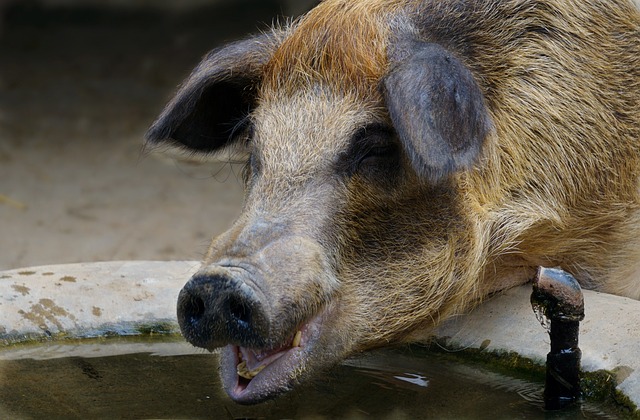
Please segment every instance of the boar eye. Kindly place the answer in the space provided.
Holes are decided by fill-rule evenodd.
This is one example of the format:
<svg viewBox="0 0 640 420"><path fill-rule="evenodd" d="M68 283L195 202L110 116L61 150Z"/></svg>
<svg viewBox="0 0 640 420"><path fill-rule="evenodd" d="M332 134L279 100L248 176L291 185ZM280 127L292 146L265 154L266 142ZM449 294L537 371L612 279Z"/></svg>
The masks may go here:
<svg viewBox="0 0 640 420"><path fill-rule="evenodd" d="M339 168L348 176L352 176L357 173L364 176L379 174L385 176L390 175L399 165L400 150L393 134L393 130L385 126L376 124L367 126L361 129L353 135L348 149L341 157L339 161Z"/></svg>
<svg viewBox="0 0 640 420"><path fill-rule="evenodd" d="M373 146L363 154L358 165L359 167L379 165L380 164L390 163L390 161L396 158L398 153L398 147L394 144L388 144L384 145L375 145Z"/></svg>

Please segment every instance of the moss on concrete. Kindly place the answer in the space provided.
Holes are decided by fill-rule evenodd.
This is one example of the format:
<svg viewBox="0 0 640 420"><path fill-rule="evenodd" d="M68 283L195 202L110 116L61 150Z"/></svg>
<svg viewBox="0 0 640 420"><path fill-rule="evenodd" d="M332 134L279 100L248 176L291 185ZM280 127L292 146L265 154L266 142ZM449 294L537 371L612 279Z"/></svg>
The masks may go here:
<svg viewBox="0 0 640 420"><path fill-rule="evenodd" d="M18 345L34 345L42 343L60 341L66 342L95 339L117 337L143 337L148 336L181 337L177 323L170 321L159 320L150 322L133 323L106 324L96 328L67 331L53 333L47 330L37 333L23 333L11 332L0 334L0 352L3 348L12 347Z"/></svg>
<svg viewBox="0 0 640 420"><path fill-rule="evenodd" d="M544 365L525 358L514 352L500 351L488 351L484 349L472 348L462 348L450 345L446 340L435 340L429 345L412 345L412 351L421 351L435 353L442 357L467 363L477 363L485 366L499 373L520 377L544 383L546 370ZM591 372L581 371L580 378L581 393L583 400L609 406L623 417L640 419L640 410L629 398L616 388L621 381L619 372L613 372L602 370Z"/></svg>

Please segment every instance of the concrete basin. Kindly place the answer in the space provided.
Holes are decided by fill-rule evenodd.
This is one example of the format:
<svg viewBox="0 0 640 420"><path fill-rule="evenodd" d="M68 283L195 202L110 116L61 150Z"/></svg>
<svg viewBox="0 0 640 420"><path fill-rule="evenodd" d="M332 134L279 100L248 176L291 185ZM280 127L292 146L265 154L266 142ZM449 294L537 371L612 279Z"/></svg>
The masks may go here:
<svg viewBox="0 0 640 420"><path fill-rule="evenodd" d="M10 347L14 344L33 341L86 338L114 335L129 335L178 333L175 309L177 294L188 278L197 270L199 263L194 261L161 262L141 261L124 261L42 266L0 272L0 359L11 357ZM474 349L486 352L513 352L540 365L544 365L549 347L549 338L545 329L538 323L529 303L531 287L526 285L508 291L490 299L469 314L448 321L436 331L436 339L446 342L451 351ZM588 372L607 370L617 384L617 389L629 398L636 406L640 406L640 301L589 291L584 291L586 319L581 323L580 346L583 352L582 369Z"/></svg>

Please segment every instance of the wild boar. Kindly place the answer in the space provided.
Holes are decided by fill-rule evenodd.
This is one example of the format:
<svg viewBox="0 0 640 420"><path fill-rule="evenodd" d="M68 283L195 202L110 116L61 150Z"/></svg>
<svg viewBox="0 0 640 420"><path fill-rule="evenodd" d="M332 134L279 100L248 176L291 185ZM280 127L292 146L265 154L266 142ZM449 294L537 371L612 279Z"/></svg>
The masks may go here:
<svg viewBox="0 0 640 420"><path fill-rule="evenodd" d="M326 0L297 21L210 52L194 70L147 133L148 145L177 145L189 151L212 154L232 149L246 153L246 196L241 216L226 233L213 240L200 270L179 292L178 317L184 337L194 345L210 350L221 348L221 374L225 391L238 403L255 403L276 396L348 356L377 347L414 340L446 318L464 312L490 294L529 281L539 266L560 267L573 275L586 287L640 299L640 14L630 1L535 0L404 0Z"/></svg>

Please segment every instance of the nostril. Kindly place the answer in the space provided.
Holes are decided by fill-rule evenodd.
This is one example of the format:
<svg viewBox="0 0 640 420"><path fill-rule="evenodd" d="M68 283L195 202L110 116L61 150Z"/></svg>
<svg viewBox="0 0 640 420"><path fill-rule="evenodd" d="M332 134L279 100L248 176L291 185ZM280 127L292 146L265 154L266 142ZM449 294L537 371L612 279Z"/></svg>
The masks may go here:
<svg viewBox="0 0 640 420"><path fill-rule="evenodd" d="M203 316L205 312L205 303L200 297L191 295L189 299L185 303L183 307L183 311L185 319L192 324L198 322Z"/></svg>
<svg viewBox="0 0 640 420"><path fill-rule="evenodd" d="M245 303L236 296L230 296L229 299L229 313L232 318L241 326L245 328L250 327L251 321L251 308Z"/></svg>

